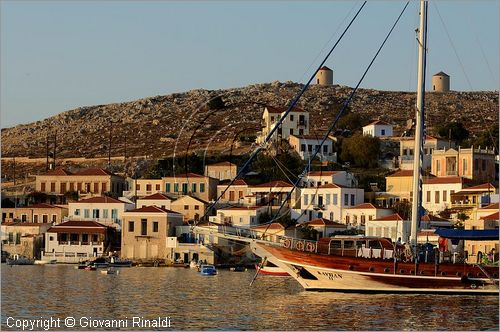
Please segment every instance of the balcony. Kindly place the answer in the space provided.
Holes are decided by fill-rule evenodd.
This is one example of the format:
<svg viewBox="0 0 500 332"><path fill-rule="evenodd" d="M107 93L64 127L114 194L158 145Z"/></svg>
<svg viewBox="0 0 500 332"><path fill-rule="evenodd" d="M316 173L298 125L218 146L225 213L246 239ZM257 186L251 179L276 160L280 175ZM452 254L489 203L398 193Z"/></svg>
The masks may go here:
<svg viewBox="0 0 500 332"><path fill-rule="evenodd" d="M300 127L306 127L307 125L307 120L304 120L300 121L300 119L297 123L297 126Z"/></svg>

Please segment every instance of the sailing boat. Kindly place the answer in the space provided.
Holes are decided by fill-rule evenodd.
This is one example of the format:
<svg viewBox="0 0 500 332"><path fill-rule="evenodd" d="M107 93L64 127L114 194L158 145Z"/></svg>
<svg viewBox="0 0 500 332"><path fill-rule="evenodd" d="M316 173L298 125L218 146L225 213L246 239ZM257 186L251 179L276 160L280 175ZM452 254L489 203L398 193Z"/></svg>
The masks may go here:
<svg viewBox="0 0 500 332"><path fill-rule="evenodd" d="M286 238L278 245L254 240L251 244L252 251L259 256L264 258L286 271L307 290L322 290L350 292L388 292L392 293L405 292L449 293L498 294L498 268L483 266L479 264L471 265L463 263L441 263L437 252L429 250L421 255L417 252L417 233L421 207L421 171L414 172L411 238L411 247L404 247L396 245L386 238L360 236L348 236L325 238L314 241ZM426 29L427 3L421 0L420 9L418 83L416 113L415 150L414 170L421 170L421 161L424 126L425 73L427 33ZM498 239L498 234L493 234L491 239Z"/></svg>
<svg viewBox="0 0 500 332"><path fill-rule="evenodd" d="M414 172L411 238L411 246L404 247L393 243L388 238L361 236L338 236L320 239L316 241L283 237L277 242L266 241L247 230L242 230L235 227L231 230L222 224L215 231L202 227L195 227L196 232L249 243L253 253L282 269L293 277L307 290L354 292L395 293L422 293L487 294L498 295L498 268L474 264L442 262L437 252L429 249L417 252L417 233L421 207L421 159L423 151L424 112L426 51L427 38L426 23L427 1L421 0L420 9L418 83L416 113L415 150L414 170L420 170ZM482 237L483 240L498 240L498 231ZM242 235L250 232L250 236Z"/></svg>

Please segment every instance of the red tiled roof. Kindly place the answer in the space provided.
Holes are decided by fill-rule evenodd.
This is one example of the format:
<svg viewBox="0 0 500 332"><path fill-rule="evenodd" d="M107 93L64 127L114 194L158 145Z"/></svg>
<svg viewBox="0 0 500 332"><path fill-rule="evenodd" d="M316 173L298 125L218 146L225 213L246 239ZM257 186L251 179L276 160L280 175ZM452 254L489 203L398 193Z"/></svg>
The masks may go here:
<svg viewBox="0 0 500 332"><path fill-rule="evenodd" d="M499 203L493 203L489 205L482 208L483 209L494 209L498 210L499 208Z"/></svg>
<svg viewBox="0 0 500 332"><path fill-rule="evenodd" d="M485 221L489 220L498 221L499 219L499 212L496 212L492 214L481 218L481 219Z"/></svg>
<svg viewBox="0 0 500 332"><path fill-rule="evenodd" d="M396 221L403 220L403 218L397 213L394 214L377 219L374 220L376 221Z"/></svg>
<svg viewBox="0 0 500 332"><path fill-rule="evenodd" d="M242 179L238 179L234 181L232 185L235 186L247 186L248 184ZM227 186L231 181L232 180L224 180L220 182L219 185L225 185Z"/></svg>
<svg viewBox="0 0 500 332"><path fill-rule="evenodd" d="M256 210L261 208L264 206L236 206L232 207L228 207L217 209L220 210L252 210Z"/></svg>
<svg viewBox="0 0 500 332"><path fill-rule="evenodd" d="M100 196L98 197L93 197L75 202L73 203L80 203L84 204L91 203L118 203L125 204L125 202L123 202L114 198L107 196Z"/></svg>
<svg viewBox="0 0 500 332"><path fill-rule="evenodd" d="M71 221L64 222L60 224L53 226L46 231L49 233L63 233L76 232L81 233L85 232L100 233L105 233L107 228L107 227L97 222L88 220L69 220Z"/></svg>
<svg viewBox="0 0 500 332"><path fill-rule="evenodd" d="M339 173L339 171L312 171L307 173L307 176L331 176L337 173Z"/></svg>
<svg viewBox="0 0 500 332"><path fill-rule="evenodd" d="M179 198L174 202L176 202L181 199L187 197L191 198L200 202L207 205L210 203L200 198L194 196L186 195L185 195Z"/></svg>
<svg viewBox="0 0 500 332"><path fill-rule="evenodd" d="M383 207L377 206L371 203L363 203L355 206L350 207L347 209L389 209Z"/></svg>
<svg viewBox="0 0 500 332"><path fill-rule="evenodd" d="M104 175L106 176L115 175L115 174L107 170L100 168L87 168L89 169L85 169L74 174L75 175L94 176L100 176Z"/></svg>
<svg viewBox="0 0 500 332"><path fill-rule="evenodd" d="M305 224L315 226L323 226L321 225L330 226L341 226L345 228L347 228L347 225L339 223L323 218L317 218L310 221L302 223L297 225L298 226Z"/></svg>
<svg viewBox="0 0 500 332"><path fill-rule="evenodd" d="M266 106L266 110L267 109L269 113L278 113L280 114L287 111L288 109L288 107L282 107ZM297 107L292 108L292 112L305 112L305 111Z"/></svg>
<svg viewBox="0 0 500 332"><path fill-rule="evenodd" d="M225 161L221 162L205 165L209 167L216 166L227 166L234 167L232 166L236 167L237 165L232 163L228 161Z"/></svg>
<svg viewBox="0 0 500 332"><path fill-rule="evenodd" d="M449 222L449 220L436 216L435 216L431 214L425 214L427 215L423 215L421 218L422 221L445 221Z"/></svg>
<svg viewBox="0 0 500 332"><path fill-rule="evenodd" d="M284 226L279 223L273 223L271 224L258 225L253 227L252 228L252 229L256 229L261 230L259 229L276 230L281 230L285 229Z"/></svg>
<svg viewBox="0 0 500 332"><path fill-rule="evenodd" d="M289 136L293 136L299 139L304 139L320 141L323 139L324 135L322 134L319 134L315 135L291 135ZM329 140L331 141L330 137L329 139L328 137L325 142L326 142Z"/></svg>
<svg viewBox="0 0 500 332"><path fill-rule="evenodd" d="M170 210L165 209L155 206L145 206L140 208L127 211L124 213L132 212L151 213L171 213L180 214L180 213Z"/></svg>
<svg viewBox="0 0 500 332"><path fill-rule="evenodd" d="M59 176L72 175L73 173L63 168L57 168L57 169L49 171L44 175L54 175Z"/></svg>
<svg viewBox="0 0 500 332"><path fill-rule="evenodd" d="M32 209L37 209L44 208L51 209L58 208L60 209L64 207L49 204L45 203L37 203L39 204L35 204L23 207L19 207L17 208Z"/></svg>
<svg viewBox="0 0 500 332"><path fill-rule="evenodd" d="M413 170L400 170L392 174L387 176L388 177L408 177L413 176Z"/></svg>
<svg viewBox="0 0 500 332"><path fill-rule="evenodd" d="M255 185L252 187L270 187L274 188L279 187L293 187L293 185L289 183L284 181L279 180L277 181L273 181L266 183Z"/></svg>
<svg viewBox="0 0 500 332"><path fill-rule="evenodd" d="M2 222L1 225L8 226L22 226L37 227L41 227L45 225L52 225L49 223L38 223L20 222Z"/></svg>
<svg viewBox="0 0 500 332"><path fill-rule="evenodd" d="M485 183L483 184L482 184L466 188L463 189L466 189L467 191L474 190L479 190L477 191L484 190L495 190L496 188L490 183Z"/></svg>
<svg viewBox="0 0 500 332"><path fill-rule="evenodd" d="M383 125L392 125L382 120L376 120L372 122L365 126L365 127L371 125L378 125L376 124Z"/></svg>
<svg viewBox="0 0 500 332"><path fill-rule="evenodd" d="M454 176L452 177L443 177L425 178L423 179L423 183L426 184L447 184L462 183L462 177Z"/></svg>
<svg viewBox="0 0 500 332"><path fill-rule="evenodd" d="M157 193L150 195L140 199L142 200L170 200L170 198L160 193Z"/></svg>
<svg viewBox="0 0 500 332"><path fill-rule="evenodd" d="M329 67L325 66L323 66L318 70L327 70L332 71Z"/></svg>

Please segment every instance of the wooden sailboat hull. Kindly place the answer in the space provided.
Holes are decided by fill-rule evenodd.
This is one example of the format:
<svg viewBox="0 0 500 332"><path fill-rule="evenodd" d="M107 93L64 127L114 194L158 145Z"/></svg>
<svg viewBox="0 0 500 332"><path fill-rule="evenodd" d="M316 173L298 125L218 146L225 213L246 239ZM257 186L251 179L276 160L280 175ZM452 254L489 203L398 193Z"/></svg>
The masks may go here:
<svg viewBox="0 0 500 332"><path fill-rule="evenodd" d="M326 255L296 251L277 246L255 243L250 246L255 254L265 258L285 270L301 284L305 290L374 293L461 293L498 295L498 269L488 269L487 273L491 276L495 275L497 279L494 281L487 277L478 267L462 264L442 264L437 266L429 263L422 263L417 266L413 263L399 263L395 264L393 260L372 259Z"/></svg>

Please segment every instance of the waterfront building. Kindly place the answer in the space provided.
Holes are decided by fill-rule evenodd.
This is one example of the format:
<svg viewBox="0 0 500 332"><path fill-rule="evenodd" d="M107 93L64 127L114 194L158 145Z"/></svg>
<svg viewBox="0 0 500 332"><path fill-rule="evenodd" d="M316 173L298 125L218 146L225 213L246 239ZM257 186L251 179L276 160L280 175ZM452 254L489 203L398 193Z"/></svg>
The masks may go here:
<svg viewBox="0 0 500 332"><path fill-rule="evenodd" d="M458 147L458 149L449 148L449 149L434 150L432 154L431 174L439 177L458 176L470 179L479 182L493 182L495 179L495 153L493 149L484 149L472 147L468 148L462 148Z"/></svg>
<svg viewBox="0 0 500 332"><path fill-rule="evenodd" d="M412 194L413 184L412 180L413 176L413 170L400 170L390 175L386 176L386 191L387 193L396 197L393 202L401 200L410 200Z"/></svg>
<svg viewBox="0 0 500 332"><path fill-rule="evenodd" d="M175 235L175 227L183 224L183 218L181 214L170 210L166 210L155 206L148 206L124 212L124 222L121 235L121 256L128 259L141 260L166 259L169 252L166 245L167 238Z"/></svg>
<svg viewBox="0 0 500 332"><path fill-rule="evenodd" d="M367 125L362 127L363 133L364 134L362 135L382 138L391 137L393 136L393 125L381 120L376 120Z"/></svg>
<svg viewBox="0 0 500 332"><path fill-rule="evenodd" d="M360 228L364 227L367 221L372 220L376 220L383 217L390 215L394 213L391 209L378 206L371 203L363 203L347 208L343 210L342 220L346 224Z"/></svg>
<svg viewBox="0 0 500 332"><path fill-rule="evenodd" d="M324 135L302 135L294 134L289 136L288 140L291 147L303 160L309 160L312 156L316 150L321 144ZM333 141L329 138L327 138L317 154L317 158L321 161L337 162L337 154L333 150Z"/></svg>
<svg viewBox="0 0 500 332"><path fill-rule="evenodd" d="M305 226L310 227L317 232L317 239L324 237L332 236L335 232L344 231L347 229L347 225L329 220L324 218L317 218L312 220L304 222L300 224L296 225L296 228L301 228Z"/></svg>
<svg viewBox="0 0 500 332"><path fill-rule="evenodd" d="M167 259L173 262L181 260L186 263L192 261L205 261L209 264L216 264L214 251L205 245L203 236L198 234L193 234L191 231L191 226L175 226L176 231L175 236L167 238L167 245L168 257ZM207 243L208 246L211 243Z"/></svg>
<svg viewBox="0 0 500 332"><path fill-rule="evenodd" d="M476 220L486 216L488 216L495 213L495 212L499 211L498 195L494 195L496 196L496 203L492 203L483 207L473 209L471 216L471 220ZM493 195L492 198L494 197Z"/></svg>
<svg viewBox="0 0 500 332"><path fill-rule="evenodd" d="M470 216L474 210L489 205L493 196L494 198L498 193L498 188L494 187L491 183L486 183L476 186L463 188L463 190L451 194L451 208L458 212L463 212Z"/></svg>
<svg viewBox="0 0 500 332"><path fill-rule="evenodd" d="M42 260L49 260L55 259L59 263L76 263L98 257L104 255L109 242L108 227L94 221L88 220L70 220L54 226L50 227L45 234L45 250L42 254Z"/></svg>
<svg viewBox="0 0 500 332"><path fill-rule="evenodd" d="M435 137L430 135L426 135L424 142L422 161L422 169L427 172L431 171L432 158L432 154L434 150L444 149L449 148L455 148L455 143L446 139ZM399 140L400 151L399 154L399 167L404 170L412 170L414 165L414 152L415 142L414 137L401 137Z"/></svg>
<svg viewBox="0 0 500 332"><path fill-rule="evenodd" d="M404 220L398 213L373 220L366 221L365 228L365 236L372 236L389 238L395 243L400 237L403 242L408 242L410 233L411 223L409 220Z"/></svg>
<svg viewBox="0 0 500 332"><path fill-rule="evenodd" d="M23 207L11 208L2 208L2 222L11 222L34 223L48 223L57 224L61 223L66 216L68 216L68 207L64 205L53 205L45 203L39 203Z"/></svg>
<svg viewBox="0 0 500 332"><path fill-rule="evenodd" d="M480 241L466 240L464 246L468 253L468 262L473 263L478 262L478 254L480 251L484 257L489 253L490 253L493 248L496 252L496 260L498 260L499 246L498 240L490 241ZM498 232L499 226L499 213L497 208L496 212L489 215L479 217L478 219L470 219L465 221L464 226L465 230L485 230L489 229L492 230L496 229Z"/></svg>
<svg viewBox="0 0 500 332"><path fill-rule="evenodd" d="M348 224L352 221L349 219L342 220L345 209L361 204L364 199L364 189L347 187L333 183L329 183L314 187L301 188L300 207L299 211L295 210L292 217L299 222L311 220L318 218L325 218L330 220L339 222L343 221Z"/></svg>
<svg viewBox="0 0 500 332"><path fill-rule="evenodd" d="M124 196L131 197L144 197L149 196L156 193L164 193L165 188L163 179L130 179L129 177L128 181L130 190L125 192L124 191Z"/></svg>
<svg viewBox="0 0 500 332"><path fill-rule="evenodd" d="M109 227L113 227L120 231L124 212L135 208L134 204L127 203L107 196L100 196L98 197L93 197L75 202L71 202L68 204L69 208L69 218L75 220L92 220Z"/></svg>
<svg viewBox="0 0 500 332"><path fill-rule="evenodd" d="M17 255L24 256L31 259L34 258L39 258L42 250L43 250L43 243L44 233L51 227L50 223L15 222L14 222L2 222L1 227L1 232L2 250L12 255Z"/></svg>
<svg viewBox="0 0 500 332"><path fill-rule="evenodd" d="M452 195L457 192L461 191L464 187L467 181L461 177L456 176L454 177L447 177L441 178L437 177L429 178L424 178L422 186L422 205L429 213L438 213L444 210L452 207Z"/></svg>
<svg viewBox="0 0 500 332"><path fill-rule="evenodd" d="M176 212L182 214L184 222L193 221L198 221L204 215L209 203L199 198L187 195L171 202L170 207L171 210Z"/></svg>
<svg viewBox="0 0 500 332"><path fill-rule="evenodd" d="M282 139L287 140L290 135L309 135L309 112L303 110L295 106L290 112L284 120L273 136L272 140L276 142ZM262 130L260 134L257 138L257 143L262 143L272 129L287 110L287 107L279 107L265 106L262 118Z"/></svg>
<svg viewBox="0 0 500 332"><path fill-rule="evenodd" d="M136 204L138 209L139 208L147 206L155 206L159 207L163 209L170 209L172 200L167 196L163 194L159 193L156 193L139 199L138 198Z"/></svg>
<svg viewBox="0 0 500 332"><path fill-rule="evenodd" d="M35 182L35 190L37 191L56 196L61 202L65 201L65 194L69 192L77 192L81 198L96 196L100 196L105 194L109 194L116 197L121 196L123 191L127 189L125 179L120 176L101 168L90 168L74 173L62 168L60 168L50 171L43 175L37 175Z"/></svg>
<svg viewBox="0 0 500 332"><path fill-rule="evenodd" d="M262 237L263 240L275 242L279 242L281 238L286 237L292 237L297 238L297 232L294 226L286 228L280 223L272 223L270 224L266 224L254 226L251 228L258 236Z"/></svg>
<svg viewBox="0 0 500 332"><path fill-rule="evenodd" d="M227 180L231 180L235 178L237 174L237 165L232 163L228 161L216 163L210 164L205 166L205 170L204 174L205 176L217 179L220 181Z"/></svg>
<svg viewBox="0 0 500 332"><path fill-rule="evenodd" d="M221 208L217 210L216 216L210 217L210 221L215 223L224 224L228 224L233 226L244 227L250 227L255 226L259 224L259 217L265 213L270 213L270 208L266 206L237 206L231 207Z"/></svg>

